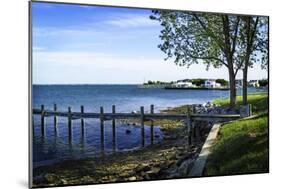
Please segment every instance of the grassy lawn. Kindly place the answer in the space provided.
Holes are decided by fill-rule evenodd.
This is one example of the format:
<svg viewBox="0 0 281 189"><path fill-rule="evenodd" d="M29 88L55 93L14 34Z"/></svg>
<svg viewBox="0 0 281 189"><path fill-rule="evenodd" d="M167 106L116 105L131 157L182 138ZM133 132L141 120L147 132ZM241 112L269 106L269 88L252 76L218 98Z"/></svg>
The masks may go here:
<svg viewBox="0 0 281 189"><path fill-rule="evenodd" d="M248 103L252 105L252 110L253 114L258 114L268 112L268 93L254 93L252 94L248 94ZM213 102L213 103L224 106L228 106L229 104L229 99L227 98L223 98L225 99L215 99ZM237 105L238 109L239 107L242 103L242 96L237 96Z"/></svg>
<svg viewBox="0 0 281 189"><path fill-rule="evenodd" d="M212 154L208 158L207 164L205 170L205 175L223 175L234 174L257 173L269 172L268 141L268 93L259 93L257 94L252 94L248 95L248 100L252 105L253 114L257 116L250 119L246 119L224 124L220 130L218 138L212 150ZM228 105L228 99L224 99L222 100L215 100L214 103L224 105ZM242 98L238 97L238 104L241 104Z"/></svg>

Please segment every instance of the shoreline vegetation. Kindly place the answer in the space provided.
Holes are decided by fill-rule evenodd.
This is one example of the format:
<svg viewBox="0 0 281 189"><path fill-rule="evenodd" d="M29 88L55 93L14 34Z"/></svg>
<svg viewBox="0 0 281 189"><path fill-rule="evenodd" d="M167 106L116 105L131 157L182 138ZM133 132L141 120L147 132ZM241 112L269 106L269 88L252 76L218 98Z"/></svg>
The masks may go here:
<svg viewBox="0 0 281 189"><path fill-rule="evenodd" d="M174 81L168 81L170 82L164 81L155 81L149 80L138 87L142 88L169 88L167 89L174 88L187 88L191 89L193 88L198 89L202 88L203 89L210 88L210 86L205 87L206 81L211 81L220 86L216 86L216 88L229 89L229 81L224 79L211 79L201 78L197 78L195 79L185 79ZM268 87L268 79L262 79L258 80L251 80L247 82L247 85L251 87L262 88ZM242 80L236 80L236 87L238 88L242 88Z"/></svg>
<svg viewBox="0 0 281 189"><path fill-rule="evenodd" d="M252 104L252 111L253 115L252 118L248 118L243 120L239 120L223 124L219 132L217 140L212 148L212 152L207 161L204 173L204 176L230 175L239 174L262 173L269 173L269 142L268 101L268 93L258 93L256 94L248 94L248 100L249 104ZM213 102L223 106L228 106L229 100L227 99L218 99ZM240 95L237 99L238 105L242 103L242 99Z"/></svg>
<svg viewBox="0 0 281 189"><path fill-rule="evenodd" d="M33 169L34 180L33 181L34 187L55 186L74 185L82 183L87 184L94 184L129 181L136 181L175 178L186 178L198 155L211 128L211 124L204 122L197 123L200 127L201 136L196 141L193 137L193 145L188 147L184 123L180 121L162 120L154 121L154 125L160 126L164 134L163 142L134 151L124 152L118 152L110 155L76 160L67 160L51 165L38 167ZM267 122L265 117L259 117L252 120L244 120L248 123L245 129L243 126L243 121L235 121L222 127L218 140L213 150L213 153L207 161L207 165L205 171L205 175L215 175L240 173L234 171L227 172L228 166L224 169L224 164L220 165L220 161L227 163L228 161L232 162L232 156L228 157L229 159L225 160L224 151L220 148L225 148L229 150L229 154L234 153L238 150L237 155L244 155L239 150L242 144L237 146L231 143L236 140L229 140L226 146L223 137L229 132L236 133L236 129L228 131L224 128L232 127L231 124L236 125L236 128L240 128L244 133L239 139L246 137L246 142L248 137L253 140L259 138L257 131L263 131L263 140L266 140L265 129L257 129L251 130L251 124L253 123L253 128L260 128L259 124ZM267 109L266 102L267 93L249 94L249 103L253 104L253 114L260 116L268 116ZM162 110L162 112L175 113L186 113L191 111L193 105L184 105L168 109ZM262 163L264 166L259 170L260 166L256 166L255 172L266 172L266 151L260 152L258 157L263 157ZM217 99L212 102L223 107L228 105L226 99ZM252 169L242 169L248 173L253 172ZM250 146L246 146L245 151L251 150ZM222 167L219 173L216 169L216 167ZM136 119L128 123L138 123ZM238 104L241 100L241 97L238 97ZM145 125L149 125L151 122L145 122ZM233 145L237 148L230 148L228 147ZM219 143L223 139L222 145ZM265 145L266 141L261 144ZM242 165L247 166L241 162ZM255 164L255 162L250 163Z"/></svg>

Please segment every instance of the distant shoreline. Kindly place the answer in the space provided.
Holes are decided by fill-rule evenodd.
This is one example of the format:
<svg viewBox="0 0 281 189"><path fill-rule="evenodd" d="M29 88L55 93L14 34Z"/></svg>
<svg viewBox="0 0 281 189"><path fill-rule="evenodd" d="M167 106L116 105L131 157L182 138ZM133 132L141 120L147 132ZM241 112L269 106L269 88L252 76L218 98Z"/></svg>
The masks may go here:
<svg viewBox="0 0 281 189"><path fill-rule="evenodd" d="M200 87L164 87L164 89L173 90L229 90L229 88L214 88Z"/></svg>

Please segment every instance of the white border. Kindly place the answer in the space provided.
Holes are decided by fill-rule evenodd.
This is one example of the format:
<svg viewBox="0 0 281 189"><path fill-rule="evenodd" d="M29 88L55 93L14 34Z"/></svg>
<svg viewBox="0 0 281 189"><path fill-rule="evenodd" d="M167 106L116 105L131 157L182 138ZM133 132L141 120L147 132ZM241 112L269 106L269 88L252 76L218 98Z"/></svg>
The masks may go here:
<svg viewBox="0 0 281 189"><path fill-rule="evenodd" d="M1 120L0 143L1 147L0 164L0 184L1 188L27 188L28 168L28 93L28 0L9 0L1 2L0 11L1 36L0 41L1 49L0 60L1 93L0 110ZM125 189L134 188L179 188L224 188L269 188L280 184L278 180L280 176L280 151L279 140L281 132L278 118L280 110L279 106L280 102L279 98L280 94L279 73L281 69L280 56L280 14L280 6L276 0L175 0L171 1L163 0L100 0L68 0L68 2L100 4L141 7L150 7L170 9L181 9L201 11L267 15L271 16L270 17L270 102L270 174L235 176L204 178L160 181L102 185L69 187L67 188L87 188L94 187L98 189L105 188Z"/></svg>

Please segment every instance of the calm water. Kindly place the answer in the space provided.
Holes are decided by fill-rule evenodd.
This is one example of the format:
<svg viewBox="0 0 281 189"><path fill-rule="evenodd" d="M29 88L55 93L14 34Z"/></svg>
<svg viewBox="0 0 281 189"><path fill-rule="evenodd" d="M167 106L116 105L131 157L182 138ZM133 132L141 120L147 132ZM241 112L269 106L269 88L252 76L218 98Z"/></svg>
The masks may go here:
<svg viewBox="0 0 281 189"><path fill-rule="evenodd" d="M213 99L227 97L230 91L182 90L168 90L156 88L151 88L145 89L139 88L135 85L33 85L33 108L39 108L41 104L45 104L45 109L52 109L55 102L58 106L58 110L66 111L68 106L71 106L72 111L79 111L81 105L84 105L85 112L99 112L100 106L103 106L105 112L111 112L112 104L116 105L116 112L130 112L134 110L139 110L140 106L144 106L145 111L149 111L149 105L154 104L156 112L167 107L172 107L185 104L200 103L204 103ZM74 159L82 157L90 157L100 155L102 147L101 144L100 125L99 120L93 119L85 119L85 134L82 138L80 120L74 120L73 125L72 138L70 143L68 136L67 118L58 118L58 123L57 132L54 131L53 118L48 116L45 121L45 134L42 138L39 116L34 116L33 160L35 166L65 159ZM116 146L113 146L112 129L111 121L106 121L104 127L104 139L105 137L104 150L105 154L115 151L129 150L136 149L142 146L141 137L141 125L129 126L125 124L116 124ZM154 143L160 142L162 138L162 133L158 126L155 126L153 131L154 139ZM151 141L150 126L145 126L145 146L150 145ZM249 88L249 92L258 92L263 91L262 89ZM241 94L240 90L237 94Z"/></svg>

